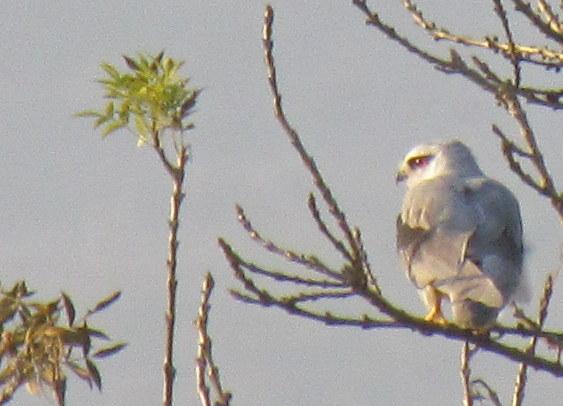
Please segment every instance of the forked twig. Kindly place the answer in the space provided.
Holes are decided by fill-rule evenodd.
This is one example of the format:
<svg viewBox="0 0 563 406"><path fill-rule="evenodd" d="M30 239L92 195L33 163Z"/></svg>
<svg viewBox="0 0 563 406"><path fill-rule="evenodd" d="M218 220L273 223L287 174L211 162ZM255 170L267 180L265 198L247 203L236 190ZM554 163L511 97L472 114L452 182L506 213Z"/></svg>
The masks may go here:
<svg viewBox="0 0 563 406"><path fill-rule="evenodd" d="M552 205L559 214L561 221L563 221L563 193L557 191L552 177L547 168L541 151L537 143L535 135L528 121L527 116L514 92L509 88L505 88L500 91L498 95L499 99L505 104L507 110L515 120L520 129L520 135L526 145L527 152L519 147L512 141L495 125L492 126L492 130L501 140L502 151L512 171L526 184L541 194L549 198ZM515 155L528 159L536 169L539 175L539 179L535 180L530 174L525 171L517 160Z"/></svg>
<svg viewBox="0 0 563 406"><path fill-rule="evenodd" d="M355 257L358 253L352 231L347 222L345 215L336 202L330 189L324 180L315 162L305 149L297 133L289 123L286 118L282 104L282 98L279 92L277 81L277 74L273 55L272 27L274 15L272 7L267 5L264 16L263 37L264 56L267 68L268 81L274 97L274 111L276 117L289 138L290 141L298 153L307 169L311 173L314 182L321 194L330 212L337 221L338 226L344 234Z"/></svg>
<svg viewBox="0 0 563 406"><path fill-rule="evenodd" d="M280 256L290 261L304 266L316 272L339 280L342 276L337 272L331 269L315 257L302 255L296 253L290 250L282 248L270 240L265 239L253 226L247 217L242 207L237 205L236 207L237 217L240 223L252 239L263 247L263 248L272 253Z"/></svg>
<svg viewBox="0 0 563 406"><path fill-rule="evenodd" d="M343 256L345 260L350 260L351 262L352 258L343 243L334 236L330 231L326 223L322 220L319 209L318 209L314 195L310 193L308 201L308 206L313 218L316 222L318 227L321 232L332 244L337 251Z"/></svg>
<svg viewBox="0 0 563 406"><path fill-rule="evenodd" d="M378 14L367 6L366 0L353 0L353 4L366 16L366 24L377 29L409 52L417 56L432 65L437 69L447 74L459 74L495 96L499 87L505 83L501 80L491 80L490 76L484 75L477 69L471 68L456 50L450 48L450 58L448 59L431 54L417 46L406 37L402 35L392 26L382 21ZM559 100L563 94L563 90L546 92L539 89L519 87L514 90L518 96L522 96L530 103L546 107L555 110L563 109L563 102ZM461 37L449 38L454 42L472 46L480 46L478 42L463 41ZM548 66L555 69L561 69L563 64L563 55L557 57L558 62ZM482 47L494 49L491 40L483 42ZM423 22L423 28L436 27L435 23ZM503 48L507 53L510 49L508 45ZM521 50L522 55L532 50ZM415 18L416 22L420 19Z"/></svg>
<svg viewBox="0 0 563 406"><path fill-rule="evenodd" d="M488 36L482 39L473 38L469 36L465 35L456 34L445 28L438 27L438 25L424 16L421 10L410 0L403 0L403 6L411 15L415 23L425 30L435 41L441 41L443 40L469 47L474 47L486 49L499 54L505 58L512 62L514 56L517 56L519 60L533 64L542 65L548 68L553 68L559 66L563 61L563 53L548 48L517 44L512 39L512 35L508 26L508 21L505 17L504 9L500 3L500 9L497 3L501 0L492 0L495 4L495 11L501 19L508 40L506 43L500 42L496 36Z"/></svg>

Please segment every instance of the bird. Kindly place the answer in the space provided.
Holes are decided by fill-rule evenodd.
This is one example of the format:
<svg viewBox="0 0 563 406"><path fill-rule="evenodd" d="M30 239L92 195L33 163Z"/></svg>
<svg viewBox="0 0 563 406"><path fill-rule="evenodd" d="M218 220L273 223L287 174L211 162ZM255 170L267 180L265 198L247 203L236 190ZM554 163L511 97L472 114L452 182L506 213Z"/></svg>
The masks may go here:
<svg viewBox="0 0 563 406"><path fill-rule="evenodd" d="M450 301L453 324L464 329L487 330L493 326L501 310L514 300L514 296L521 287L524 254L522 222L518 200L506 186L486 176L479 167L470 149L458 139L417 145L407 153L399 167L396 183L406 182L406 191L396 226L396 239L397 249L410 280L419 290L428 311L424 320L442 325L449 324L443 313L442 304L443 299Z"/></svg>

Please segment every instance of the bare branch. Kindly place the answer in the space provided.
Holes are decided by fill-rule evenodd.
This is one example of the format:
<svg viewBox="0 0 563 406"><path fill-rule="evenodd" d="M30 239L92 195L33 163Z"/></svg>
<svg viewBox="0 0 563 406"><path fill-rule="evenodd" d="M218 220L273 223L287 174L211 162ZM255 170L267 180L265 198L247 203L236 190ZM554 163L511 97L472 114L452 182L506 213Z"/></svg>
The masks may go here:
<svg viewBox="0 0 563 406"><path fill-rule="evenodd" d="M161 144L160 137L161 135L159 131L155 130L151 133L152 139L152 145L159 158L165 169L172 178L178 177L178 170L166 155L165 151Z"/></svg>
<svg viewBox="0 0 563 406"><path fill-rule="evenodd" d="M285 115L282 104L282 98L278 89L276 69L273 54L272 27L274 15L272 7L268 5L264 14L263 41L264 53L269 84L274 97L274 109L275 115L288 137L291 143L298 153L307 169L310 173L316 186L320 192L331 214L336 220L338 225L345 236L352 250L354 258L358 256L357 247L351 229L348 224L345 216L333 196L331 191L322 176L314 160L306 151L297 133L289 123Z"/></svg>
<svg viewBox="0 0 563 406"><path fill-rule="evenodd" d="M273 95L275 115L304 164L338 226L338 232L334 232L323 218L313 194L309 196L308 207L321 234L341 256L343 263L336 272L323 264L315 257L297 253L281 247L269 240L263 238L250 222L241 207L237 207L239 221L252 239L270 252L286 259L293 264L324 275L322 280L285 272L269 270L241 258L227 242L220 239L219 244L236 277L243 286L240 291L232 289L231 294L243 302L281 309L290 314L331 325L355 327L365 329L408 329L426 336L435 335L465 343L461 372L467 406L477 399L476 385L485 388L488 396L494 404L500 404L495 392L483 381L470 379L470 346L549 373L558 377L563 376L563 367L559 358L555 360L517 347L509 337L542 337L557 343L562 343L563 333L542 331L543 325L538 328L534 323L515 327L495 326L489 332L465 330L453 324L441 325L430 323L403 310L382 295L371 269L359 230L351 227L310 154L305 149L298 134L286 118L282 106L273 54L272 27L274 10L268 6L264 18L263 42L269 85ZM524 112L519 103L519 96L532 103L556 109L563 108L557 97L551 101L551 93L541 93L532 88L519 88L519 58L525 58L518 54L502 3L494 0L508 41L506 53L514 67L514 85L493 71L487 63L473 56L470 66L455 50L451 50L449 59L439 58L419 48L380 20L378 15L370 10L364 0L354 0L354 4L366 15L368 24L377 28L405 48L444 72L462 75L494 95L520 124L524 147L512 143L504 134L500 135L503 145L511 145L510 154L513 163L528 158L540 174L540 181L520 169L521 174L553 200L556 192ZM336 315L326 310L319 310L319 305L313 302L321 300L323 304L333 304L359 297L372 306L376 316L365 314L352 316ZM306 288L281 294L261 286L260 276ZM426 22L420 12L420 21Z"/></svg>
<svg viewBox="0 0 563 406"><path fill-rule="evenodd" d="M355 295L355 293L349 289L345 290L326 291L310 293L300 293L296 295L290 295L282 296L279 300L286 303L295 303L308 302L326 299L343 299L351 297Z"/></svg>
<svg viewBox="0 0 563 406"><path fill-rule="evenodd" d="M361 233L360 229L356 227L353 231L354 238L355 238L358 246L363 270L369 285L373 287L375 291L378 295L382 294L381 290L373 273L367 255L367 251L366 251L361 237Z"/></svg>
<svg viewBox="0 0 563 406"><path fill-rule="evenodd" d="M308 200L308 205L309 209L321 232L332 244L339 253L347 260L352 260L352 259L343 243L339 240L329 231L328 227L325 223L320 216L320 212L316 204L316 200L313 194L311 193Z"/></svg>
<svg viewBox="0 0 563 406"><path fill-rule="evenodd" d="M202 406L211 406L210 389L206 381L207 359L207 352L209 344L209 338L207 334L207 325L209 309L209 299L213 286L213 280L210 274L208 272L204 280L201 293L201 302L198 312L198 316L195 322L199 337L198 344L198 348L196 362L196 373L197 389Z"/></svg>
<svg viewBox="0 0 563 406"><path fill-rule="evenodd" d="M284 249L280 247L276 244L269 240L264 239L258 231L253 227L251 222L247 217L242 207L237 205L236 208L238 220L247 232L251 238L262 246L268 251L277 255L281 256L290 261L304 266L312 270L330 277L338 279L342 276L339 273L332 270L315 257L298 254L290 250Z"/></svg>
<svg viewBox="0 0 563 406"><path fill-rule="evenodd" d="M339 316L329 312L318 312L298 306L290 302L265 302L246 294L236 290L231 290L231 294L237 299L249 304L263 305L264 306L274 305L281 308L290 314L311 320L324 323L329 326L356 327L367 329L384 329L389 328L396 329L407 328L409 326L401 325L394 321L379 319L375 319L366 314L360 319L354 319L347 316Z"/></svg>
<svg viewBox="0 0 563 406"><path fill-rule="evenodd" d="M415 45L405 37L399 34L395 28L383 22L376 12L372 11L367 5L366 0L353 0L353 4L365 14L366 18L366 24L372 26L382 32L390 39L396 42L409 52L414 54L432 65L437 69L448 74L457 74L461 75L491 94L496 95L499 86L503 85L504 81L499 80L494 80L469 67L456 50L450 49L450 60L435 56ZM523 97L530 103L550 108L554 110L558 110L563 109L563 102L559 101L561 91L556 91L548 96L540 93L536 93L532 87L525 90L516 88L513 91L518 95ZM561 63L559 62L553 68L561 68ZM468 43L465 45L478 45ZM505 51L510 51L507 47Z"/></svg>
<svg viewBox="0 0 563 406"><path fill-rule="evenodd" d="M219 244L232 266L242 272L239 277L244 283L249 283L254 287L247 290L255 294L259 299L256 299L237 291L230 291L234 296L248 303L282 307L290 313L304 316L331 325L355 326L364 329L373 329L383 327L410 328L399 323L387 320L375 319L366 315L356 318L348 316L346 318L323 312L319 313L305 309L295 312L294 306L295 302L290 297L276 298L265 291L261 290L244 274L244 270L260 275L267 275L273 272L259 267L244 260L233 251L231 245L219 238ZM563 333L544 331L538 331L535 323L527 324L528 328L496 325L491 329L491 333L495 333L502 337L507 336L534 337L543 338L550 342L563 344ZM342 282L318 281L320 283L306 283L308 280L298 275L291 276L280 272L280 280L309 286L333 288L338 287L344 289L349 287Z"/></svg>
<svg viewBox="0 0 563 406"><path fill-rule="evenodd" d="M560 66L563 62L563 53L544 47L537 47L519 44L514 43L502 5L498 6L499 0L492 0L495 4L495 11L501 19L508 41L507 43L502 43L496 37L486 37L483 39L476 39L465 35L453 34L450 30L443 28L439 28L436 23L425 18L421 10L410 0L403 0L403 4L405 8L411 15L415 23L425 30L436 41L444 40L470 47L476 47L490 50L495 53L498 53L513 63L515 55L520 60L549 67L555 67Z"/></svg>
<svg viewBox="0 0 563 406"><path fill-rule="evenodd" d="M484 380L480 379L476 379L471 382L473 388L480 386L484 388L487 393L486 395L486 399L491 400L494 406L502 406L502 405L498 396L498 395ZM479 398L483 398L485 396L479 395Z"/></svg>
<svg viewBox="0 0 563 406"><path fill-rule="evenodd" d="M16 390L25 382L25 378L23 374L18 374L12 379L6 383L0 394L0 405L4 405L8 403L8 402L12 400Z"/></svg>
<svg viewBox="0 0 563 406"><path fill-rule="evenodd" d="M493 126L493 132L502 140L502 150L504 155L508 162L511 169L523 182L531 187L539 193L549 198L553 206L556 210L563 222L563 193L557 191L553 180L545 164L543 156L537 143L535 135L529 123L526 115L517 97L514 93L511 88L505 87L498 95L499 99L505 104L507 110L513 117L520 128L520 134L526 145L528 151L524 151L516 146L497 126ZM537 170L539 175L539 179L535 180L527 173L523 170L521 166L515 158L515 154L522 156L528 156L532 164Z"/></svg>
<svg viewBox="0 0 563 406"><path fill-rule="evenodd" d="M521 71L519 63L521 58L520 54L517 50L517 46L515 45L507 16L501 0L493 0L495 12L501 21L508 43L508 49L507 53L512 64L514 73L513 84L516 88L520 87ZM562 58L561 60L563 63L563 54L561 54Z"/></svg>
<svg viewBox="0 0 563 406"><path fill-rule="evenodd" d="M544 290L540 302L540 307L537 322L538 331L542 329L548 313L548 309L553 290L553 285L554 281L552 275L548 275L544 286ZM522 363L519 368L519 371L516 380L512 406L521 406L524 398L525 390L527 379L527 373L528 367L526 363ZM529 346L525 349L526 353L533 355L536 351L537 341L537 337L533 337L530 342Z"/></svg>
<svg viewBox="0 0 563 406"><path fill-rule="evenodd" d="M167 308L165 317L166 321L166 331L165 352L163 366L164 383L163 384L163 402L164 406L172 406L173 384L175 377L175 369L173 363L174 334L176 315L176 291L178 282L176 277L178 240L179 216L182 201L184 197L183 184L185 173L185 168L188 158L186 147L182 145L177 153L177 160L176 165L169 169L166 163L165 166L173 178L173 184L172 193L170 198L169 231L167 261L166 260L168 270L167 281ZM162 149L157 149L158 153ZM167 158L164 158L167 163Z"/></svg>
<svg viewBox="0 0 563 406"><path fill-rule="evenodd" d="M560 22L558 23L555 18L555 15L551 12L553 18L546 23L543 21L541 16L533 11L529 3L522 0L511 0L515 5L516 10L520 12L526 16L539 31L543 33L546 37L555 41L560 44L563 43L563 28ZM549 14L546 7L543 9Z"/></svg>
<svg viewBox="0 0 563 406"><path fill-rule="evenodd" d="M244 261L240 263L247 270L252 273L270 278L280 282L288 282L296 284L299 284L310 287L320 287L322 288L339 287L343 286L341 282L334 282L327 280L320 280L303 277L299 275L294 275L283 272L274 271L263 268L249 262Z"/></svg>
<svg viewBox="0 0 563 406"><path fill-rule="evenodd" d="M202 406L229 406L233 394L223 389L220 379L219 370L214 362L212 354L212 341L208 333L208 320L210 308L209 301L214 285L214 281L211 274L207 272L202 286L200 306L198 312L198 316L195 323L198 333L198 347L196 363L196 372L198 392ZM218 396L218 400L212 403L210 393L210 389L207 383L206 375L208 374L210 382Z"/></svg>
<svg viewBox="0 0 563 406"><path fill-rule="evenodd" d="M236 276L242 283L245 289L253 295L249 296L236 291L232 292L236 297L248 303L278 307L292 314L322 322L331 325L344 325L364 328L387 328L391 327L416 331L424 335L437 335L452 339L467 341L477 346L482 350L495 353L517 362L524 362L537 369L545 371L557 376L563 376L563 365L539 356L530 354L515 347L494 340L490 335L476 334L472 331L462 329L452 324L443 326L428 322L421 318L416 317L398 308L376 293L367 286L362 288L357 286L352 287L358 296L362 297L392 320L375 319L365 316L361 319L337 317L328 312L320 313L297 306L295 301L282 299L265 290L258 287L255 282L246 275L243 268L243 261L224 240L220 239L219 244ZM498 332L518 334L518 329L502 329ZM494 327L491 332L497 331ZM533 336L533 332L528 333Z"/></svg>
<svg viewBox="0 0 563 406"><path fill-rule="evenodd" d="M471 352L469 347L469 343L467 341L462 345L461 360L461 369L460 373L462 381L463 393L463 406L473 406L473 395L472 395L470 379L471 370L469 366L469 362L471 357Z"/></svg>

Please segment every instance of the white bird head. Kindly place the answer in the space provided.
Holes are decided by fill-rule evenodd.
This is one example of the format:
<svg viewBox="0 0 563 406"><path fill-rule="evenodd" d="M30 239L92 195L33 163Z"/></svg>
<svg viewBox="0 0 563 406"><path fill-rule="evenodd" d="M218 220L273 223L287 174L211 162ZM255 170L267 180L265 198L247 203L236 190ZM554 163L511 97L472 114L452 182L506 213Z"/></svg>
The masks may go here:
<svg viewBox="0 0 563 406"><path fill-rule="evenodd" d="M407 153L399 168L396 179L397 183L406 180L407 184L409 188L421 182L441 176L450 175L465 177L480 176L482 173L475 160L469 148L464 144L457 140L428 144L424 144L416 146Z"/></svg>

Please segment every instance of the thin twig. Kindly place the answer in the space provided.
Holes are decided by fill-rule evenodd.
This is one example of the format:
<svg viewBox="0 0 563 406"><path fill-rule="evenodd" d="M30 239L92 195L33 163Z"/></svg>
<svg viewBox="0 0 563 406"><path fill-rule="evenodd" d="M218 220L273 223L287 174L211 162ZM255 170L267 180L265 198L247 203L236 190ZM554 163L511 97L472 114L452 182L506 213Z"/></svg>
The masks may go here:
<svg viewBox="0 0 563 406"><path fill-rule="evenodd" d="M546 331L542 331L535 329L537 328L532 329L520 327L512 327L496 325L490 330L492 331L501 335L501 336L506 335L525 337L533 337L542 338L548 341L562 345L563 345L563 332Z"/></svg>
<svg viewBox="0 0 563 406"><path fill-rule="evenodd" d="M298 304L297 303L316 301L318 300L337 299L343 299L351 297L355 295L353 291L349 289L345 290L337 290L329 291L327 290L319 292L307 293L300 293L296 295L288 295L280 297L281 302Z"/></svg>
<svg viewBox="0 0 563 406"><path fill-rule="evenodd" d="M493 0L494 6L495 4L494 10L497 15L501 21L508 43L508 55L513 67L514 76L513 79L513 84L515 88L520 88L521 76L520 61L521 57L519 53L516 51L517 47L514 42L512 33L506 13L501 0ZM563 57L561 61L563 63Z"/></svg>
<svg viewBox="0 0 563 406"><path fill-rule="evenodd" d="M359 249L360 257L362 265L362 269L364 272L368 282L373 288L377 294L381 295L382 292L376 279L371 269L371 266L368 259L367 252L365 249L361 235L360 229L356 227L353 231L353 234Z"/></svg>
<svg viewBox="0 0 563 406"><path fill-rule="evenodd" d="M554 280L552 275L548 275L545 283L542 297L540 301L540 307L537 322L537 326L540 331L543 327L548 313L548 309L553 290L553 284ZM521 363L520 365L518 374L516 380L512 406L521 406L524 398L527 377L528 365L525 363ZM530 341L529 346L525 349L526 353L533 355L535 354L537 343L537 337L533 337Z"/></svg>
<svg viewBox="0 0 563 406"><path fill-rule="evenodd" d="M538 30L544 34L548 38L554 40L560 44L563 42L563 31L559 25L559 29L553 29L556 27L550 23L545 23L540 16L533 11L529 3L522 0L512 0L515 5L516 10L520 12L526 16Z"/></svg>
<svg viewBox="0 0 563 406"><path fill-rule="evenodd" d="M215 406L228 406L232 397L231 393L223 389L220 379L219 370L213 360L212 351L212 341L208 333L208 320L210 308L209 301L214 285L214 281L211 274L207 273L204 280L201 293L201 300L197 318L195 323L198 333L198 347L196 363L196 368L197 386L202 406L211 406L210 388L207 383L206 376L208 375L211 383L219 399L212 404Z"/></svg>
<svg viewBox="0 0 563 406"><path fill-rule="evenodd" d="M11 401L14 395L16 390L25 382L25 377L21 374L17 374L14 378L4 385L2 392L0 394L0 405L4 405Z"/></svg>
<svg viewBox="0 0 563 406"><path fill-rule="evenodd" d="M563 23L557 15L553 11L550 5L544 0L538 0L537 4L538 6L538 10L542 13L544 18L549 26L551 30L557 33L563 34Z"/></svg>
<svg viewBox="0 0 563 406"><path fill-rule="evenodd" d="M267 251L283 257L290 261L304 266L314 271L339 280L342 276L337 272L331 269L316 258L298 254L290 250L281 248L270 240L265 239L253 226L251 222L246 215L244 209L240 206L236 205L237 217L240 223L252 239L264 247Z"/></svg>
<svg viewBox="0 0 563 406"><path fill-rule="evenodd" d="M153 129L152 136L153 147L159 158L164 167L171 177L174 178L178 176L177 169L170 161L166 155L166 154L160 140L161 134L159 131Z"/></svg>
<svg viewBox="0 0 563 406"><path fill-rule="evenodd" d="M460 373L462 381L463 393L463 406L473 406L473 398L470 379L471 370L469 366L469 362L471 357L471 353L469 344L466 340L462 347L461 358L461 362Z"/></svg>
<svg viewBox="0 0 563 406"><path fill-rule="evenodd" d="M290 124L285 115L282 104L282 98L279 92L277 81L277 77L273 54L272 27L274 17L274 13L272 7L268 5L265 9L263 31L263 44L268 80L274 99L274 109L275 115L288 137L290 141L300 156L305 166L312 176L315 184L322 196L330 211L346 238L355 258L359 256L352 232L347 222L345 215L339 207L330 189L324 180L315 162L305 149L297 133Z"/></svg>
<svg viewBox="0 0 563 406"><path fill-rule="evenodd" d="M195 323L198 333L198 346L196 362L196 375L197 389L202 406L211 406L210 389L206 381L207 359L206 355L208 346L207 325L209 309L209 300L213 287L214 282L210 273L207 273L202 286L200 306L198 310L198 315Z"/></svg>
<svg viewBox="0 0 563 406"><path fill-rule="evenodd" d="M162 161L167 163L164 166L172 177L173 187L170 202L168 251L166 264L168 269L167 284L167 308L165 317L166 321L166 328L165 351L163 367L163 374L164 378L163 389L163 406L172 406L173 394L173 384L175 376L175 369L173 363L174 334L176 314L176 297L177 281L176 274L178 241L179 215L182 201L184 197L183 188L183 184L185 173L185 166L188 159L187 148L183 145L178 148L175 165L171 164L164 155L159 143L155 143L155 148Z"/></svg>
<svg viewBox="0 0 563 406"><path fill-rule="evenodd" d="M318 227L321 232L331 243L334 247L344 258L346 260L352 261L352 258L344 244L333 235L328 228L328 227L321 217L320 212L317 206L315 197L311 192L308 199L308 206L313 218L316 222Z"/></svg>
<svg viewBox="0 0 563 406"><path fill-rule="evenodd" d="M545 164L542 153L537 143L535 135L528 121L527 116L512 89L504 88L498 95L501 101L505 104L508 111L513 117L519 126L521 136L527 146L529 159L538 172L540 177L537 181L524 171L518 162L514 158L513 152L522 149L516 147L502 131L497 126L493 125L493 132L501 139L503 153L509 164L511 169L523 182L550 199L552 205L558 213L563 223L563 194L557 191L553 180Z"/></svg>
<svg viewBox="0 0 563 406"><path fill-rule="evenodd" d="M502 406L500 399L496 391L493 390L488 383L481 379L476 379L471 382L473 389L477 386L481 386L485 389L487 393L486 395L486 399L490 400L493 404L495 406ZM480 397L484 397L481 394Z"/></svg>
<svg viewBox="0 0 563 406"><path fill-rule="evenodd" d="M343 286L342 282L335 282L327 280L321 280L308 278L295 274L296 275L290 274L284 272L268 270L246 261L242 261L241 264L247 270L252 273L267 277L280 282L288 282L309 287L334 288L342 287Z"/></svg>

